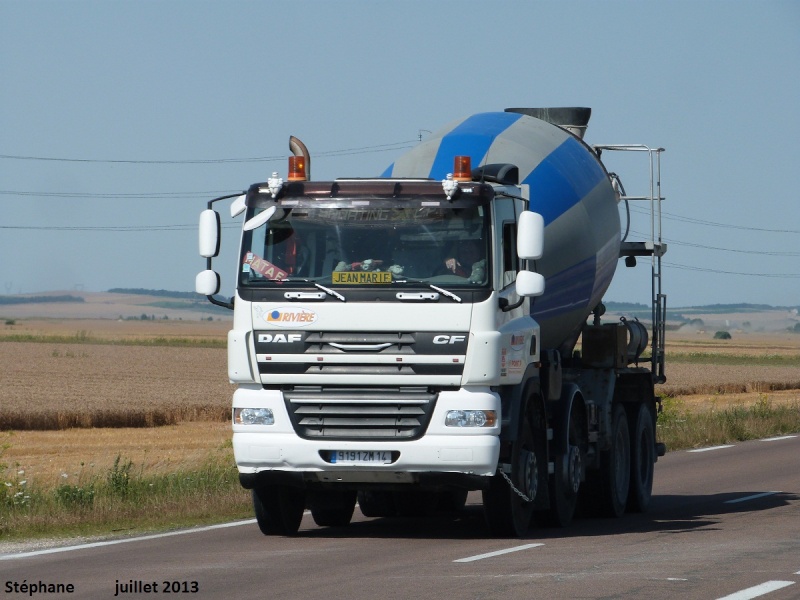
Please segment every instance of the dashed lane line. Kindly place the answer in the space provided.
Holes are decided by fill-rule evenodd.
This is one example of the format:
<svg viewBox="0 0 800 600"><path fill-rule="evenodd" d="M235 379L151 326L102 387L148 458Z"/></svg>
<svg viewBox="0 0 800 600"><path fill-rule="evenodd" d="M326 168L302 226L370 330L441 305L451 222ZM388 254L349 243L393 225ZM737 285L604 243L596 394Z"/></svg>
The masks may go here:
<svg viewBox="0 0 800 600"><path fill-rule="evenodd" d="M0 555L0 561L18 559L65 552L102 547L139 541L144 541L164 538L195 533L205 532L244 525L250 525L256 523L255 519L247 520L182 530L156 534L81 544L77 545L56 547L33 551L7 554Z"/></svg>
<svg viewBox="0 0 800 600"><path fill-rule="evenodd" d="M712 451L729 448L734 447L731 443L730 445L722 445L711 447L689 450L686 452L694 453L698 453Z"/></svg>
<svg viewBox="0 0 800 600"><path fill-rule="evenodd" d="M750 600L774 591L793 585L796 582L790 581L769 581L759 585L751 587L717 599L718 600Z"/></svg>
<svg viewBox="0 0 800 600"><path fill-rule="evenodd" d="M769 496L781 493L780 491L770 491L751 495L740 498L725 501L726 504L733 504L737 503L744 502Z"/></svg>
<svg viewBox="0 0 800 600"><path fill-rule="evenodd" d="M525 550L545 545L542 543L532 543L501 550L455 560L452 562L461 563L471 562L475 561L511 553Z"/></svg>

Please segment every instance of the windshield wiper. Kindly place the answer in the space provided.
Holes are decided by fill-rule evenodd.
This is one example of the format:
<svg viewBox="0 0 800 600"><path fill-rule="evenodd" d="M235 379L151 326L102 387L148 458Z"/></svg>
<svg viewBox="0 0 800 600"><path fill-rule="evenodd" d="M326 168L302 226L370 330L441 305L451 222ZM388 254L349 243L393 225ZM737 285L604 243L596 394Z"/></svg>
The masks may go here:
<svg viewBox="0 0 800 600"><path fill-rule="evenodd" d="M346 298L341 294L312 280L297 278L288 278L280 281L284 282L301 282L310 283L323 292L346 303ZM311 297L304 297L302 292L286 292L285 297L295 299L314 299Z"/></svg>
<svg viewBox="0 0 800 600"><path fill-rule="evenodd" d="M393 280L393 283L403 283L420 284L426 286L435 291L445 296L450 298L459 303L463 300L457 295L450 291L432 284L426 281L421 280L409 279L404 279L402 280Z"/></svg>
<svg viewBox="0 0 800 600"><path fill-rule="evenodd" d="M461 298L455 294L443 288L434 285L429 283L429 287L434 290L454 300L459 303L463 302Z"/></svg>

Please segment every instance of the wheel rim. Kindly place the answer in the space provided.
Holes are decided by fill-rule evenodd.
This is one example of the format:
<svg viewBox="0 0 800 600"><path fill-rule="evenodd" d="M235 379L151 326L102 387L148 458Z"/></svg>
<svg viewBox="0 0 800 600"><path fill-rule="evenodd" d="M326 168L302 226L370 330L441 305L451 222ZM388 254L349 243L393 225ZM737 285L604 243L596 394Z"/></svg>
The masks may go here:
<svg viewBox="0 0 800 600"><path fill-rule="evenodd" d="M538 491L538 466L536 456L534 452L524 448L521 453L521 465L522 491L528 498L532 502L535 498Z"/></svg>
<svg viewBox="0 0 800 600"><path fill-rule="evenodd" d="M580 448L577 446L570 446L568 460L568 476L566 480L568 484L568 489L572 492L573 496L579 492L582 468Z"/></svg>

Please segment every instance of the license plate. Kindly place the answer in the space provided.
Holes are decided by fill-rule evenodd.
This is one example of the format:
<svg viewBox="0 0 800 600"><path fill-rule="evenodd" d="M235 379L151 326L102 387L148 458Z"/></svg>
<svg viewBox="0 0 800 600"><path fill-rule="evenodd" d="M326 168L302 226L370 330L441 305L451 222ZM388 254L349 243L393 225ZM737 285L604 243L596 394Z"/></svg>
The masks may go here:
<svg viewBox="0 0 800 600"><path fill-rule="evenodd" d="M364 451L346 450L336 451L330 451L330 462L333 464L343 463L352 464L390 464L392 461L391 451Z"/></svg>

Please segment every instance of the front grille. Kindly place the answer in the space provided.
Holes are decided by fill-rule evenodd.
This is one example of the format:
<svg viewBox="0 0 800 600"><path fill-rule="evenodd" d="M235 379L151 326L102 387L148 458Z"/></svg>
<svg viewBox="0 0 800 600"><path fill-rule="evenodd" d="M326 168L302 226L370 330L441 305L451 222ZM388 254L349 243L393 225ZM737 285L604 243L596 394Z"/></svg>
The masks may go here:
<svg viewBox="0 0 800 600"><path fill-rule="evenodd" d="M297 435L305 439L358 440L414 440L424 435L434 408L438 394L423 387L383 388L355 388L312 386L296 386L291 390L283 392L286 406Z"/></svg>
<svg viewBox="0 0 800 600"><path fill-rule="evenodd" d="M468 334L461 332L371 332L257 331L255 335L255 349L260 374L267 376L308 375L439 376L460 377L463 372L468 343Z"/></svg>

